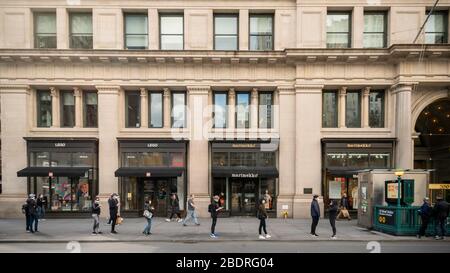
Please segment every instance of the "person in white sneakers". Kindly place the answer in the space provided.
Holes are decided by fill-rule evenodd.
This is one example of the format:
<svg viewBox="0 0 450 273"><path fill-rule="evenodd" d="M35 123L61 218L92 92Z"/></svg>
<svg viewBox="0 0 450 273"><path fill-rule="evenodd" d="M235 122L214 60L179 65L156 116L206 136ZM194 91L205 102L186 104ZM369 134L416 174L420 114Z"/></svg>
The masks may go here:
<svg viewBox="0 0 450 273"><path fill-rule="evenodd" d="M259 205L257 214L259 221L260 219L259 230L259 239L267 239L271 237L267 232L266 227L266 220L268 217L268 216L265 205L266 201L265 199L262 199L260 205ZM264 230L265 236L262 235L262 229Z"/></svg>

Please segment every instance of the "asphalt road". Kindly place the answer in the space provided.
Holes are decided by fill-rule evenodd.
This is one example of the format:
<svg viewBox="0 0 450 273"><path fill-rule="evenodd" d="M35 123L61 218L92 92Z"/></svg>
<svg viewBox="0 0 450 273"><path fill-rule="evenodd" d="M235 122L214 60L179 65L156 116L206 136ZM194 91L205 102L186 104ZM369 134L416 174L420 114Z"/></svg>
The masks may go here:
<svg viewBox="0 0 450 273"><path fill-rule="evenodd" d="M74 242L66 244L62 243L0 243L0 253L68 253L72 252L91 253L105 252L110 253L118 252L137 253L241 253L265 253L269 252L280 253L367 253L371 252L392 253L450 253L450 242L421 241L411 242L382 242L380 243L372 242L369 246L367 242L360 242L356 241L350 242L329 241L305 242L282 242L256 241L254 242L210 242L188 243L152 242L143 242L139 243L135 242L98 242L78 243Z"/></svg>

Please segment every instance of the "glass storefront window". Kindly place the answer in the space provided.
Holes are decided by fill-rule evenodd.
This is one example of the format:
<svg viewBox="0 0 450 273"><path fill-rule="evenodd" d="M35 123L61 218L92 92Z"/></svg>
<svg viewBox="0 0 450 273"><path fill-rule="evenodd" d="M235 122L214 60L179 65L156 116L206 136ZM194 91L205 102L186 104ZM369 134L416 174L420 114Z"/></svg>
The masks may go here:
<svg viewBox="0 0 450 273"><path fill-rule="evenodd" d="M368 157L370 156L366 153L349 153L348 156L347 166L349 167L356 168L368 168L369 166Z"/></svg>
<svg viewBox="0 0 450 273"><path fill-rule="evenodd" d="M258 165L264 167L271 167L276 165L275 162L275 153L271 152L262 152L257 154L260 156L259 160Z"/></svg>
<svg viewBox="0 0 450 273"><path fill-rule="evenodd" d="M251 152L230 152L230 165L233 166L250 167L254 167L256 166L257 158L257 153Z"/></svg>
<svg viewBox="0 0 450 273"><path fill-rule="evenodd" d="M360 93L361 92L357 91L356 92L352 91L353 92L347 92L346 97L346 127L351 128L360 128L361 126L361 108Z"/></svg>
<svg viewBox="0 0 450 273"><path fill-rule="evenodd" d="M272 210L276 209L276 195L277 197L276 190L276 182L275 184L276 179L274 178L262 178L260 181L260 193L259 200L265 199L266 200L265 207L266 205L266 210Z"/></svg>
<svg viewBox="0 0 450 273"><path fill-rule="evenodd" d="M149 120L150 122L149 127L152 128L162 128L163 126L163 93L161 92L150 92L149 109L149 116L150 114Z"/></svg>
<svg viewBox="0 0 450 273"><path fill-rule="evenodd" d="M49 167L50 165L50 153L48 152L32 152L30 155L30 166L33 167Z"/></svg>
<svg viewBox="0 0 450 273"><path fill-rule="evenodd" d="M72 164L72 153L64 153L54 152L56 153L51 153L51 167L70 167Z"/></svg>
<svg viewBox="0 0 450 273"><path fill-rule="evenodd" d="M272 120L272 116L273 94L271 93L260 93L259 96L259 128L273 128Z"/></svg>
<svg viewBox="0 0 450 273"><path fill-rule="evenodd" d="M169 153L170 163L170 167L184 167L184 157L183 153Z"/></svg>
<svg viewBox="0 0 450 273"><path fill-rule="evenodd" d="M93 162L93 154L91 153L74 153L73 156L73 166L76 167L90 167L94 165Z"/></svg>
<svg viewBox="0 0 450 273"><path fill-rule="evenodd" d="M327 163L327 167L345 167L346 165L347 158L347 154L345 153L327 153L326 157Z"/></svg>
<svg viewBox="0 0 450 273"><path fill-rule="evenodd" d="M139 153L142 158L142 164L139 164L148 167L155 166L153 167L162 166L167 166L167 153L163 152L142 152L144 153ZM139 157L138 154L135 154L137 159ZM135 166L139 165L137 161Z"/></svg>
<svg viewBox="0 0 450 273"><path fill-rule="evenodd" d="M72 192L75 193L72 199L72 210L77 211L90 211L92 206L92 200L89 188L89 182L87 178L83 177L84 178L80 178L77 182L75 180L72 184Z"/></svg>
<svg viewBox="0 0 450 273"><path fill-rule="evenodd" d="M213 195L218 195L219 197L219 201L221 206L224 206L227 211L228 209L228 203L226 202L227 198L227 191L226 178L214 178L213 181L213 187L212 192L213 190Z"/></svg>
<svg viewBox="0 0 450 273"><path fill-rule="evenodd" d="M140 155L140 153L122 153L122 163L123 167L139 167Z"/></svg>
<svg viewBox="0 0 450 273"><path fill-rule="evenodd" d="M214 128L226 128L227 126L227 115L228 117L227 106L227 97L228 97L226 92L215 92L214 95Z"/></svg>
<svg viewBox="0 0 450 273"><path fill-rule="evenodd" d="M238 92L240 93L236 93L236 128L249 128L250 119L250 115L249 111L250 107L250 93L246 92Z"/></svg>
<svg viewBox="0 0 450 273"><path fill-rule="evenodd" d="M331 91L325 91L327 92L323 92L322 101L322 127L327 128L336 128L338 125L338 115L337 96L337 92Z"/></svg>
<svg viewBox="0 0 450 273"><path fill-rule="evenodd" d="M38 91L37 94L37 127L50 127L52 124L52 97L49 91Z"/></svg>
<svg viewBox="0 0 450 273"><path fill-rule="evenodd" d="M36 182L36 195L38 198L40 194L42 194L44 198L44 200L46 200L47 207L44 208L47 210L48 210L50 206L49 199L50 201L50 189L49 178L47 177L35 177L31 179L34 179Z"/></svg>
<svg viewBox="0 0 450 273"><path fill-rule="evenodd" d="M224 167L228 166L228 153L226 152L214 152L212 162L213 160L213 166L218 167Z"/></svg>
<svg viewBox="0 0 450 273"><path fill-rule="evenodd" d="M52 196L51 205L51 211L71 211L72 199L73 190L71 184L70 178L66 177L58 177L51 180L51 198Z"/></svg>
<svg viewBox="0 0 450 273"><path fill-rule="evenodd" d="M391 157L389 153L381 153L373 154L374 153L370 154L370 167L373 168L388 168L392 167L390 165Z"/></svg>
<svg viewBox="0 0 450 273"><path fill-rule="evenodd" d="M137 178L135 177L123 177L120 181L120 191L121 209L124 210L137 210L138 208L138 198L136 193L138 192L137 189Z"/></svg>
<svg viewBox="0 0 450 273"><path fill-rule="evenodd" d="M128 128L139 128L140 126L140 94L137 92L126 92L125 99L126 110L125 108L126 117L125 118L126 122L125 126Z"/></svg>
<svg viewBox="0 0 450 273"><path fill-rule="evenodd" d="M85 92L84 95L84 109L83 113L84 123L84 127L94 127L94 128L98 126L98 97L96 92Z"/></svg>
<svg viewBox="0 0 450 273"><path fill-rule="evenodd" d="M75 100L74 93L71 91L68 92L66 91L62 92L61 93L61 127L74 127L75 125Z"/></svg>

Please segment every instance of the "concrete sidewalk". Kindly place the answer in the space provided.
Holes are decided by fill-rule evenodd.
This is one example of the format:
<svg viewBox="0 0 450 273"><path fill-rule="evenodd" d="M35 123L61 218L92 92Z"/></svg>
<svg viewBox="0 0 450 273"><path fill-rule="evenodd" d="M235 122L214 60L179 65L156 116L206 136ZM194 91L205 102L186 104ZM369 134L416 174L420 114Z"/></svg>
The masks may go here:
<svg viewBox="0 0 450 273"><path fill-rule="evenodd" d="M124 218L124 223L116 228L117 234L110 234L110 226L106 225L106 221L102 219L100 227L104 234L91 236L93 220L89 219L50 219L39 222L39 233L32 234L25 231L25 219L0 219L0 243L13 242L66 242L70 241L87 242L140 242L144 241L167 242L184 242L227 241L258 241L258 232L259 220L253 217L233 217L231 218L219 218L216 229L219 237L214 239L209 237L211 218L200 218L201 226L196 226L191 223L186 227L176 222L165 222L165 218L154 218L151 231L153 235L147 236L142 234L146 221L142 218ZM309 234L311 221L306 219L267 219L268 232L273 237L265 241L287 242L318 241L331 241L331 229L328 219L321 219L317 231L320 237L314 238ZM357 226L356 220L349 221L343 220L336 223L338 241L417 241L416 237L406 236L393 236L368 230ZM440 242L450 244L450 238L446 239ZM421 240L434 240L430 236Z"/></svg>

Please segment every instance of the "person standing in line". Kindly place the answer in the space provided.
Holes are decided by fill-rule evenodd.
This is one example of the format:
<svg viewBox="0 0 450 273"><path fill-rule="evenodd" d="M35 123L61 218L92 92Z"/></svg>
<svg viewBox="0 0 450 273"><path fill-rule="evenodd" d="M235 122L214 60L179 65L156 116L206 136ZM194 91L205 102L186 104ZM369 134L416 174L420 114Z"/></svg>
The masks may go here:
<svg viewBox="0 0 450 273"><path fill-rule="evenodd" d="M433 214L435 218L435 233L436 231L435 239L438 240L443 240L446 234L446 230L445 226L446 224L446 220L449 214L449 202L448 204L445 200L444 201L442 196L437 196L436 199L436 203L434 207L433 208Z"/></svg>
<svg viewBox="0 0 450 273"><path fill-rule="evenodd" d="M186 217L182 223L184 227L188 225L186 224L188 220L193 219L195 224L198 226L199 224L196 213L196 206L194 201L195 197L194 194L191 194L189 200L188 198L187 207L187 213Z"/></svg>
<svg viewBox="0 0 450 273"><path fill-rule="evenodd" d="M26 224L26 231L27 233L31 232L30 227L30 216L28 204L28 199L31 197L29 196L28 196L25 202L22 206L22 212L25 216Z"/></svg>
<svg viewBox="0 0 450 273"><path fill-rule="evenodd" d="M212 203L208 206L208 211L211 215L212 221L211 228L211 232L210 237L212 238L216 238L217 236L216 232L215 234L215 229L217 222L217 220L218 212L223 208L219 206L219 197L218 195L214 195Z"/></svg>
<svg viewBox="0 0 450 273"><path fill-rule="evenodd" d="M38 199L37 200L37 207L38 217L38 221L44 221L46 203L46 199L44 198L43 194L40 194Z"/></svg>
<svg viewBox="0 0 450 273"><path fill-rule="evenodd" d="M112 221L111 217L110 216L106 217L108 218L108 220L106 224L107 225L111 225ZM113 192L108 199L108 203L109 205L110 201L113 197L113 193L114 194Z"/></svg>
<svg viewBox="0 0 450 273"><path fill-rule="evenodd" d="M111 223L111 233L113 234L117 234L116 230L115 232L115 227L118 215L118 201L117 194L114 193L110 199L108 200L109 208Z"/></svg>
<svg viewBox="0 0 450 273"><path fill-rule="evenodd" d="M429 199L430 198L426 197L423 199L423 203L418 212L421 218L421 226L417 235L415 236L419 239L423 236L425 236L425 233L428 226L431 215L432 209L429 203Z"/></svg>
<svg viewBox="0 0 450 273"><path fill-rule="evenodd" d="M340 209L338 216L337 214L337 219L340 219L341 215L342 215L350 221L351 219L350 215L348 209L349 211L349 201L347 196L345 192L342 197L340 202L341 210Z"/></svg>
<svg viewBox="0 0 450 273"><path fill-rule="evenodd" d="M258 219L260 220L259 229L259 239L268 239L272 237L267 233L266 226L266 220L268 217L267 211L266 208L266 200L264 199L262 199L260 205L259 204L257 215L258 213ZM262 230L264 230L265 236L262 235Z"/></svg>
<svg viewBox="0 0 450 273"><path fill-rule="evenodd" d="M331 225L333 234L331 238L333 239L337 239L336 234L336 227L335 225L336 221L336 217L338 209L338 205L336 200L332 200L329 205L329 209L328 210L330 225Z"/></svg>
<svg viewBox="0 0 450 273"><path fill-rule="evenodd" d="M174 215L177 215L177 219L176 220L177 222L181 222L182 220L180 212L180 208L178 199L177 195L173 193L170 198L170 217L165 220L169 223L172 219Z"/></svg>
<svg viewBox="0 0 450 273"><path fill-rule="evenodd" d="M147 223L144 229L143 234L148 236L152 234L151 232L151 228L152 220L155 210L153 206L151 206L151 200L147 199L145 202L144 207L144 211L143 215L147 222Z"/></svg>
<svg viewBox="0 0 450 273"><path fill-rule="evenodd" d="M28 199L27 200L27 205L29 216L28 226L28 230L32 233L39 232L38 229L38 222L37 207L36 198L35 194L30 194ZM34 231L33 228L33 223L34 225Z"/></svg>
<svg viewBox="0 0 450 273"><path fill-rule="evenodd" d="M93 229L92 235L102 234L101 230L100 232L99 230L100 222L99 218L101 213L101 209L100 200L98 196L97 196L94 201L92 205L92 216L94 220Z"/></svg>
<svg viewBox="0 0 450 273"><path fill-rule="evenodd" d="M320 197L316 194L315 194L311 203L311 215L312 219L311 232L310 234L314 237L318 237L318 235L316 233L316 228L318 224L320 216L320 209L318 201L318 197Z"/></svg>

